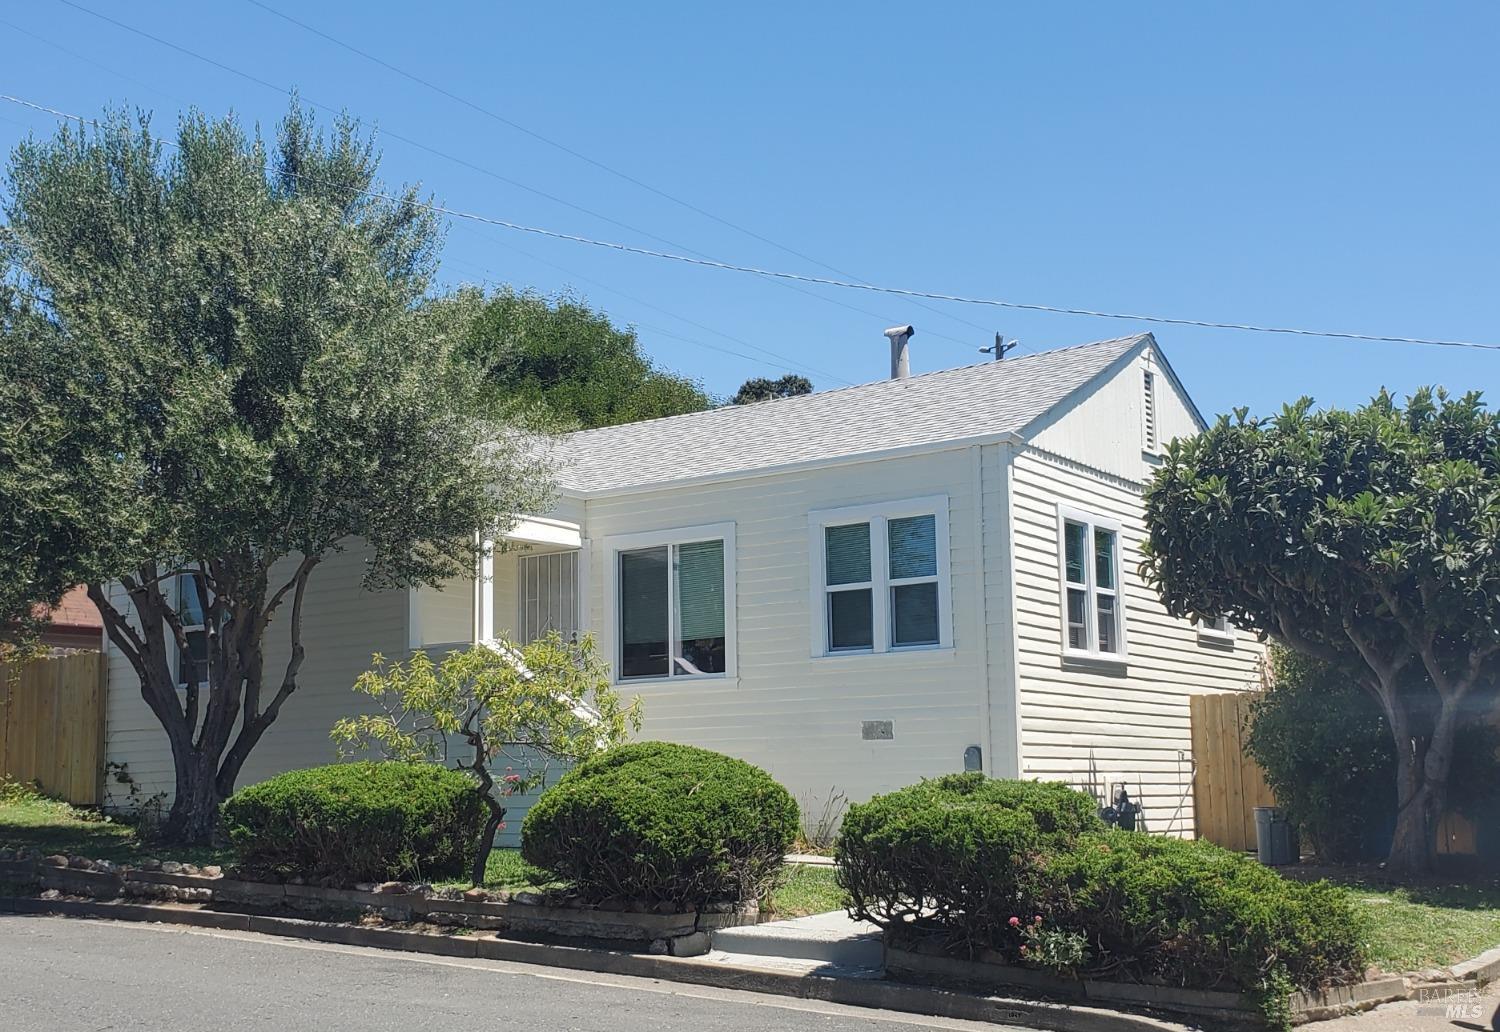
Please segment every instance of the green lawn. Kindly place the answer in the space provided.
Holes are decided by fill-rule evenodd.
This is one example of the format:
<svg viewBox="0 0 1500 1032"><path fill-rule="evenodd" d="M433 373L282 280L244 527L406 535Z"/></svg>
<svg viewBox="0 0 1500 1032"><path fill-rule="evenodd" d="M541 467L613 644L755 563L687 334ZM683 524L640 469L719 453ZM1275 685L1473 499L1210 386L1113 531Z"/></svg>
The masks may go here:
<svg viewBox="0 0 1500 1032"><path fill-rule="evenodd" d="M76 808L66 803L42 797L10 785L0 786L0 846L11 847L26 846L40 849L48 853L64 853L115 861L131 861L151 856L201 864L217 864L225 861L228 851L209 848L189 848L153 849L141 840L134 825L127 821L105 817L94 811Z"/></svg>
<svg viewBox="0 0 1500 1032"><path fill-rule="evenodd" d="M1445 965L1473 956L1500 945L1500 886L1467 884L1408 887L1354 883L1348 887L1371 918L1370 961L1387 971L1400 972Z"/></svg>

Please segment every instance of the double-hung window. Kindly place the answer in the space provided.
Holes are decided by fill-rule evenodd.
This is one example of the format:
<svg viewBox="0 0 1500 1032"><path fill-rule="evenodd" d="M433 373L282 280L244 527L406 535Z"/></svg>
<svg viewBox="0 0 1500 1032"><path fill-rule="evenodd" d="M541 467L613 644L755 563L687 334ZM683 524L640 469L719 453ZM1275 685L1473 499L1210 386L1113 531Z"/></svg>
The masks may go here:
<svg viewBox="0 0 1500 1032"><path fill-rule="evenodd" d="M176 577L176 614L182 625L188 649L177 648L176 682L179 689L192 685L203 685L207 680L207 631L204 613L201 575L193 573L179 573Z"/></svg>
<svg viewBox="0 0 1500 1032"><path fill-rule="evenodd" d="M1060 545L1064 653L1088 657L1123 658L1126 648L1119 523L1060 507L1058 517Z"/></svg>
<svg viewBox="0 0 1500 1032"><path fill-rule="evenodd" d="M951 646L951 620L948 575L948 528L946 496L818 512L810 514L810 552L813 562L813 648L816 655L885 652Z"/></svg>
<svg viewBox="0 0 1500 1032"><path fill-rule="evenodd" d="M608 590L615 603L616 681L694 677L731 676L734 671L734 525L722 525L607 539L611 582Z"/></svg>

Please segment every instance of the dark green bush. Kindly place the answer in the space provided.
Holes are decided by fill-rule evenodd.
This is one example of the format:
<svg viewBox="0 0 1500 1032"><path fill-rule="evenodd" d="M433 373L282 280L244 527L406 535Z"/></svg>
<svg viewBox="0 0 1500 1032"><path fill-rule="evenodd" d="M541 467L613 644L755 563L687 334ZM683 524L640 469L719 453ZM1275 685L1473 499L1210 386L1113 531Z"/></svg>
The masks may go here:
<svg viewBox="0 0 1500 1032"><path fill-rule="evenodd" d="M1286 879L1247 856L1212 844L1128 832L1112 831L1084 836L1046 861L1044 910L1053 923L1080 931L1089 941L1095 965L1141 980L1206 988L1228 988L1253 992L1286 982L1305 989L1358 980L1363 970L1363 924L1347 891L1327 883L1302 883Z"/></svg>
<svg viewBox="0 0 1500 1032"><path fill-rule="evenodd" d="M1012 916L1033 911L1032 901L1043 888L1035 855L1064 846L1084 833L1103 829L1094 799L1063 784L992 779L974 771L934 779L849 807L835 849L840 881L850 894L853 915L885 925L906 925L943 934L954 948L973 953L1013 936L1007 923Z"/></svg>
<svg viewBox="0 0 1500 1032"><path fill-rule="evenodd" d="M388 761L339 764L288 772L240 790L222 805L222 819L242 870L254 876L280 880L295 876L344 884L399 879L435 879L460 876L485 823L486 809L471 780L462 773L433 764Z"/></svg>
<svg viewBox="0 0 1500 1032"><path fill-rule="evenodd" d="M1245 856L1212 845L1103 829L1093 798L1062 785L990 780L976 773L931 780L849 808L836 848L841 881L850 892L852 914L878 923L903 940L932 939L961 956L996 953L1013 963L1046 965L1036 949L1045 942L1070 946L1066 969L1088 975L1260 993L1270 1003L1290 987L1310 988L1355 980L1363 970L1361 925L1349 895L1332 885L1293 883Z"/></svg>
<svg viewBox="0 0 1500 1032"><path fill-rule="evenodd" d="M637 901L692 906L709 902L759 899L771 886L798 828L798 807L788 792L764 771L748 763L709 750L658 742L624 745L581 763L544 794L526 815L522 831L523 859L571 883L585 899L624 898Z"/></svg>
<svg viewBox="0 0 1500 1032"><path fill-rule="evenodd" d="M1279 647L1271 650L1275 687L1254 704L1246 749L1261 767L1279 805L1298 826L1321 860L1336 863L1383 858L1389 850L1397 806L1395 745L1386 718L1375 699L1346 674L1327 664ZM1450 808L1474 817L1495 799L1500 784L1499 737L1488 724L1475 723L1458 730L1447 798Z"/></svg>

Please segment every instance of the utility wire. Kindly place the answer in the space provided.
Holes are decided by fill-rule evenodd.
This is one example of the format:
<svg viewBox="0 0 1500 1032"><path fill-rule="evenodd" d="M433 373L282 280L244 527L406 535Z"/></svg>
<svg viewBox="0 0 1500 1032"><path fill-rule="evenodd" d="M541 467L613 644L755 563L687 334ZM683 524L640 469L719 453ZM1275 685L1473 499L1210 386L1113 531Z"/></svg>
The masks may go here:
<svg viewBox="0 0 1500 1032"><path fill-rule="evenodd" d="M260 0L245 0L250 4L385 69L574 158L699 215L842 277L853 279L863 279L703 208L547 136L445 88L429 80L286 13ZM992 332L980 324L935 307L917 302L920 307L987 333Z"/></svg>
<svg viewBox="0 0 1500 1032"><path fill-rule="evenodd" d="M829 371L804 363L668 310L521 249L506 245L518 253L530 259L557 269L567 275L599 286L643 306L763 354L794 369L834 381L845 386L854 386L851 382ZM95 128L99 127L99 121L56 109L7 94L0 94L0 99L59 118L75 121ZM767 360L657 329L669 337L746 360L762 367L768 365ZM367 190L360 193L373 199L396 201L389 195ZM440 206L413 201L415 206L440 214ZM317 177L293 173L298 178L319 181ZM165 145L175 147L174 141L160 140ZM493 275L492 270L480 269Z"/></svg>
<svg viewBox="0 0 1500 1032"><path fill-rule="evenodd" d="M534 187L402 134L382 127L380 131L383 135L511 186L628 231L709 260L707 255L688 246L624 222ZM337 115L341 114L340 110L267 80L70 0L57 0L62 4L138 36L283 95ZM782 285L813 298L874 318L890 322L887 318L784 281ZM933 331L932 336L943 337L965 346L971 344Z"/></svg>
<svg viewBox="0 0 1500 1032"><path fill-rule="evenodd" d="M529 259L551 267L574 279L587 282L672 318L754 350L766 351L759 346L619 290L609 285L531 253L507 244L508 249ZM0 24L40 42L65 54L155 92L161 92L149 83L126 74L0 17ZM740 358L760 368L768 366L767 360L670 332L660 328L636 321L635 325L679 341ZM791 367L846 385L850 383L831 372L800 363ZM447 257L444 264L465 264L488 276L495 276L492 270ZM33 105L28 105L60 117L79 118ZM0 116L0 120L25 128L25 123ZM498 233L486 232L488 239L500 240ZM180 98L171 97L177 103L187 103ZM785 361L774 353L768 353L774 358Z"/></svg>
<svg viewBox="0 0 1500 1032"><path fill-rule="evenodd" d="M426 202L410 201L413 205L442 215L534 235L685 264L764 277L906 297L922 298L956 303L1106 319L1299 336L1476 349L1500 351L1500 344L1455 340L1373 334L1185 318L1048 305L942 293L840 280L723 262L650 249L614 241L602 240L487 216ZM0 93L0 99L92 125L90 120ZM409 202L377 191L364 191L365 196L390 202Z"/></svg>

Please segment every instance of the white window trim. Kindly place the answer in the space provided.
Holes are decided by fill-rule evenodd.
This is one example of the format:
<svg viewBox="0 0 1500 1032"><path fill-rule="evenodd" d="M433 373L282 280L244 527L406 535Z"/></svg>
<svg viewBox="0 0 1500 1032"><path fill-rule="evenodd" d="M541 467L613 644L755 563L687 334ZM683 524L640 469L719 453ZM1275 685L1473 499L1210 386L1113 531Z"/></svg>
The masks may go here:
<svg viewBox="0 0 1500 1032"><path fill-rule="evenodd" d="M1059 504L1057 511L1058 580L1062 654L1064 658L1107 663L1124 663L1129 657L1128 619L1123 565L1124 539L1122 524L1118 521ZM1091 643L1097 644L1097 594L1095 564L1092 560L1094 530L1106 530L1115 533L1114 574L1119 650L1115 652L1102 652L1096 648L1080 649L1070 647L1068 631L1068 588L1066 549L1066 525L1070 522L1082 524L1087 528L1086 540L1088 551L1085 563L1086 617L1086 638Z"/></svg>
<svg viewBox="0 0 1500 1032"><path fill-rule="evenodd" d="M605 623L610 638L611 680L615 687L626 688L706 680L734 680L737 676L736 563L735 522L724 523L611 536L604 538L604 589ZM664 675L648 677L622 678L619 673L623 639L621 634L618 592L620 553L639 549L686 544L722 539L724 553L725 671L721 673ZM675 639L678 618L675 611L676 579L668 572L669 642Z"/></svg>
<svg viewBox="0 0 1500 1032"><path fill-rule="evenodd" d="M811 656L816 659L942 651L953 647L948 495L940 495L814 511L808 514L809 550ZM922 515L934 515L939 640L938 644L899 646L891 644L890 590L893 584L889 574L887 522L892 519ZM873 643L871 649L828 649L825 527L866 522L871 524L871 576ZM929 582L933 577L899 579L895 585ZM863 585L838 585L840 589Z"/></svg>
<svg viewBox="0 0 1500 1032"><path fill-rule="evenodd" d="M1223 629L1201 619L1194 621L1199 640L1220 644L1233 644L1235 640L1235 626L1222 617L1224 625Z"/></svg>

